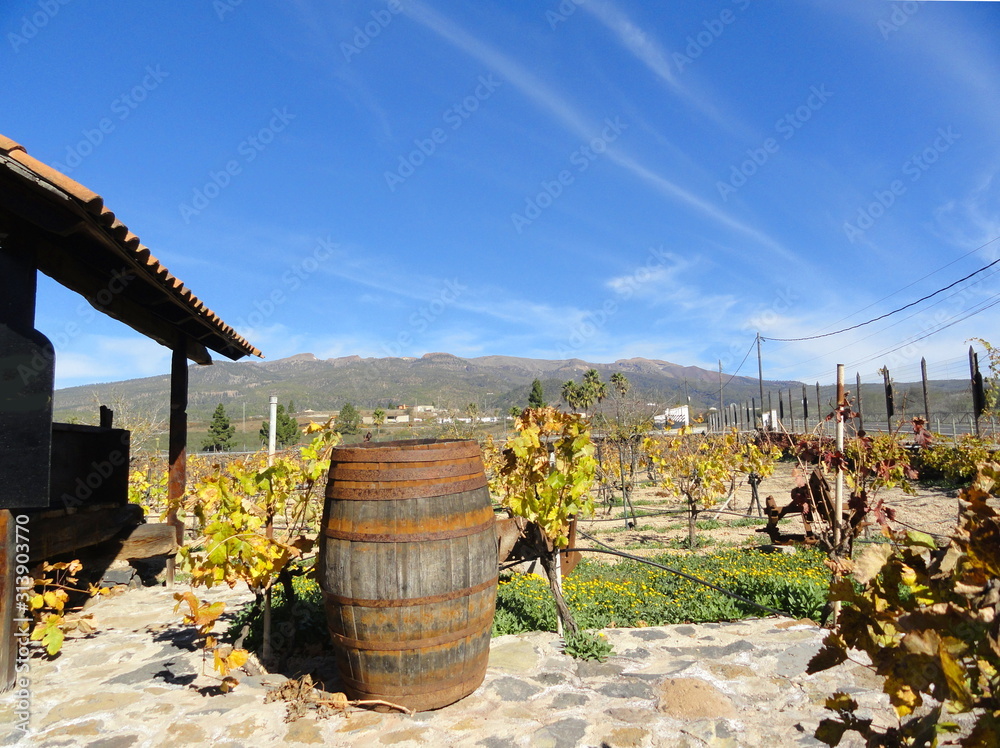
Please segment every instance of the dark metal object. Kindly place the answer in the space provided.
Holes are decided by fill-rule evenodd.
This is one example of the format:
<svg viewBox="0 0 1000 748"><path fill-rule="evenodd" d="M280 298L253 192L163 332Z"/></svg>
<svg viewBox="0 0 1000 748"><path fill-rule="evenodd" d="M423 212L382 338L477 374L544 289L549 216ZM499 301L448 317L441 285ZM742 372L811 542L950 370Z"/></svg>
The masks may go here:
<svg viewBox="0 0 1000 748"><path fill-rule="evenodd" d="M980 428L979 419L985 409L985 396L983 378L979 368L978 355L973 350L971 345L969 350L971 381L973 408L976 436L980 436Z"/></svg>
<svg viewBox="0 0 1000 748"><path fill-rule="evenodd" d="M921 361L921 373L924 408L924 416L929 429L930 427L930 414L928 388L928 380L926 359L922 356Z"/></svg>
<svg viewBox="0 0 1000 748"><path fill-rule="evenodd" d="M894 406L894 394L889 372L888 368L882 368L883 375L887 417L887 429L892 430L891 420L895 413Z"/></svg>
<svg viewBox="0 0 1000 748"><path fill-rule="evenodd" d="M34 328L37 275L34 265L35 253L22 245L13 250L15 239L4 236L0 254L0 477L0 508L47 507L49 496L49 467L51 455L52 394L54 382L54 350L48 339Z"/></svg>
<svg viewBox="0 0 1000 748"><path fill-rule="evenodd" d="M173 349L171 363L169 435L168 496L168 501L172 504L184 495L186 484L186 444L187 430L188 376L187 359L184 346ZM179 519L176 509L171 509L166 518L167 523L176 528L178 545L183 545L184 523ZM167 561L166 578L168 587L173 584L174 570L174 558Z"/></svg>

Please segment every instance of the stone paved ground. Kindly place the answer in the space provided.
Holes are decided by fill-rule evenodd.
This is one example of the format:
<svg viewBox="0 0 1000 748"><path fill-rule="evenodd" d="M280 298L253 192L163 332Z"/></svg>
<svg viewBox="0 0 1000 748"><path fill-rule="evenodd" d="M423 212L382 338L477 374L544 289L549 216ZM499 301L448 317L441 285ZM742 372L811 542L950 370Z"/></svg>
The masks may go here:
<svg viewBox="0 0 1000 748"><path fill-rule="evenodd" d="M864 669L851 663L811 677L804 673L806 663L818 647L823 633L813 625L782 619L606 631L617 652L605 664L576 661L559 653L556 635L541 633L494 639L486 681L474 694L447 708L414 715L357 711L320 720L311 715L287 724L283 703L263 703L268 684L282 682L282 675L247 676L232 694L207 694L215 681L201 674L201 660L173 609L172 591L154 586L97 602L93 609L98 631L88 638L67 639L63 653L52 661L32 660L30 734L10 730L16 705L13 695L0 696L0 745L111 747L144 746L315 744L330 746L529 746L540 748L678 746L821 746L811 735L824 714L823 699L837 689L848 691L881 722L890 715L878 682ZM230 609L247 599L247 594L224 590L205 593L202 598L226 600Z"/></svg>

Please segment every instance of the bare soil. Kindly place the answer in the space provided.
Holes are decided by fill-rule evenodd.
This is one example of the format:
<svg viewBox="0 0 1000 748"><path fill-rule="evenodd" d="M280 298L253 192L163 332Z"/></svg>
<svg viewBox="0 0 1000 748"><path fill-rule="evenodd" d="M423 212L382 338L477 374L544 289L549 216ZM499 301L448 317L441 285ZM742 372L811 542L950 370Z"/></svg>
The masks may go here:
<svg viewBox="0 0 1000 748"><path fill-rule="evenodd" d="M639 519L634 529L627 528L621 506L599 506L593 518L579 521L577 529L614 548L643 556L659 555L666 550L685 551L688 535L688 522L685 502L655 486L636 488L631 499ZM751 507L752 490L745 480L738 484L732 497L699 514L697 535L700 551L712 551L727 547L764 545L770 542L766 533L756 531L765 526L768 520ZM957 490L914 484L912 493L906 493L901 488L885 489L876 493L875 500L881 499L896 512L894 527L917 529L935 535L948 535L955 527L958 509ZM794 463L781 461L773 475L763 481L758 488L762 509L767 496L773 496L779 508L789 503L791 490L796 486L800 468ZM804 533L800 515L790 515L779 524L783 533ZM580 535L577 545L581 547L598 547L591 541ZM870 528L869 533L878 533L877 528ZM601 559L610 562L613 557L608 556Z"/></svg>

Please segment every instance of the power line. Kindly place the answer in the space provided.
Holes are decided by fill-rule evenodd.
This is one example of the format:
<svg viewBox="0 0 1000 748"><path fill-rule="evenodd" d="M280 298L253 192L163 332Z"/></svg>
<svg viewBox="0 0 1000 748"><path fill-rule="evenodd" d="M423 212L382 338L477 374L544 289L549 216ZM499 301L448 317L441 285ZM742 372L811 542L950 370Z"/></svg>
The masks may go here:
<svg viewBox="0 0 1000 748"><path fill-rule="evenodd" d="M988 298L996 300L989 303L984 303L980 308L971 310L970 312L962 316L925 333L925 334L911 338L896 346L855 362L848 364L849 367L854 367L867 362L889 354L914 343L918 342L991 308L1000 304L1000 294L995 294Z"/></svg>
<svg viewBox="0 0 1000 748"><path fill-rule="evenodd" d="M825 358L835 353L852 347L859 343L876 335L883 334L888 330L927 311L928 310L965 292L966 289L961 289L935 302L924 309L913 313L887 326L862 337L854 339L851 342L833 350L826 351L822 354L793 364L776 367L772 367L772 370L776 369L780 371L786 369L795 368L807 363ZM1000 268L986 276L988 278L1000 273Z"/></svg>
<svg viewBox="0 0 1000 748"><path fill-rule="evenodd" d="M831 324L836 324L867 310L892 297L951 266L957 263L971 255L983 249L999 239L1000 237L997 237L969 251L952 261L923 276L887 295L850 314Z"/></svg>
<svg viewBox="0 0 1000 748"><path fill-rule="evenodd" d="M729 385L729 384L737 375L748 358L756 343L756 337L748 349L740 364L735 371L726 382L723 388Z"/></svg>
<svg viewBox="0 0 1000 748"><path fill-rule="evenodd" d="M834 331L815 335L795 338L779 338L767 337L762 339L778 342L799 342L819 339L836 335L865 326L898 313L925 301L959 284L1000 263L1000 257L985 266L948 285L899 308L861 323ZM998 237L972 251L977 251L1000 238Z"/></svg>

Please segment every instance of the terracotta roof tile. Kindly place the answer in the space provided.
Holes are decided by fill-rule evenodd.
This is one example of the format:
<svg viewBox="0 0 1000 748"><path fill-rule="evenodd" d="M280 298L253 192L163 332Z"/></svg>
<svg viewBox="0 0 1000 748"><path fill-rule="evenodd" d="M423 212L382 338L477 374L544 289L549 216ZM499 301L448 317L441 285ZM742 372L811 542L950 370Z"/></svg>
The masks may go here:
<svg viewBox="0 0 1000 748"><path fill-rule="evenodd" d="M134 253L140 245L139 237L130 231L128 231L124 238L120 240L120 243Z"/></svg>
<svg viewBox="0 0 1000 748"><path fill-rule="evenodd" d="M25 151L24 147L20 144L0 134L0 148L9 153L15 150Z"/></svg>
<svg viewBox="0 0 1000 748"><path fill-rule="evenodd" d="M10 151L8 155L52 184L68 193L78 201L93 215L99 215L103 207L103 200L100 195L85 187L69 177L29 155L23 149Z"/></svg>
<svg viewBox="0 0 1000 748"><path fill-rule="evenodd" d="M200 319L232 342L239 351L262 357L261 352L215 314L177 278L168 271L139 239L113 212L105 207L101 196L67 176L29 155L22 145L0 134L0 150L38 176L65 192L79 203L118 246L135 260L138 265L146 267L149 274L156 279L166 292L173 295L190 310L192 318Z"/></svg>

